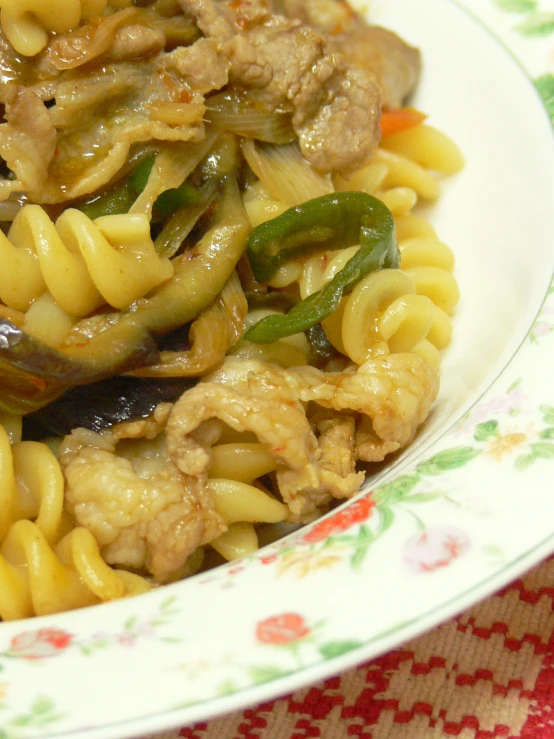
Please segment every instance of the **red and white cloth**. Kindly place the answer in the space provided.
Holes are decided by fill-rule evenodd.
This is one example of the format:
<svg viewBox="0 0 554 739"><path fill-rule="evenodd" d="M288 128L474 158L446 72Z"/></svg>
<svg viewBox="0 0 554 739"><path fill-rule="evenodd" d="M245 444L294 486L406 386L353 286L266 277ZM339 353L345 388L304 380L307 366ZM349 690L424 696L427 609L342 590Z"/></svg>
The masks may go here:
<svg viewBox="0 0 554 739"><path fill-rule="evenodd" d="M377 659L287 697L207 722L158 735L155 739L437 739L445 737L464 739L554 739L554 561L552 557L503 590L449 622Z"/></svg>

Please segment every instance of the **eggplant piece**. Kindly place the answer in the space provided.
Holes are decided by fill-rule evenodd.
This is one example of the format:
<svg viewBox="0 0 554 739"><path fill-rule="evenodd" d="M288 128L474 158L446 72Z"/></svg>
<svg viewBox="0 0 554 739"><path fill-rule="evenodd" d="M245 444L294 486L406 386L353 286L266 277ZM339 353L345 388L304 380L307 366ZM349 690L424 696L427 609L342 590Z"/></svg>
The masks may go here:
<svg viewBox="0 0 554 739"><path fill-rule="evenodd" d="M0 319L0 409L13 413L26 414L39 409L49 403L75 385L87 384L156 362L159 358L156 343L148 330L137 322L128 318L119 321L80 346L68 346L64 351L56 350L28 334L6 319Z"/></svg>
<svg viewBox="0 0 554 739"><path fill-rule="evenodd" d="M100 432L118 423L135 420L149 416L160 402L174 402L187 390L196 385L196 378L148 379L118 376L88 385L73 388L46 407L28 416L25 420L34 425L38 425L53 434L63 436L70 433L72 429L80 427Z"/></svg>
<svg viewBox="0 0 554 739"><path fill-rule="evenodd" d="M310 351L309 364L322 370L328 362L337 357L340 356L327 337L323 328L320 324L311 327L305 332L310 346Z"/></svg>

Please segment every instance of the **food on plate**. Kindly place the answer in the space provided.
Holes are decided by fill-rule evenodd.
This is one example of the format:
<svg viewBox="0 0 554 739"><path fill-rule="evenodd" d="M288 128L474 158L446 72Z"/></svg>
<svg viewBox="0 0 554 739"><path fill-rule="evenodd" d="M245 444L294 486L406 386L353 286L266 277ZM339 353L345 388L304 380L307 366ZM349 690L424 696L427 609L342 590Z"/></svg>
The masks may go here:
<svg viewBox="0 0 554 739"><path fill-rule="evenodd" d="M5 620L56 612L132 595L255 551L268 524L284 530L310 522L359 491L368 467L411 443L438 393L440 352L450 341L458 293L452 252L414 209L419 200L435 201L440 195L440 175L457 172L464 163L456 146L407 103L420 75L420 53L390 31L372 26L341 0L231 0L75 0L42 4L32 0L0 0L1 106L0 151L0 617Z"/></svg>

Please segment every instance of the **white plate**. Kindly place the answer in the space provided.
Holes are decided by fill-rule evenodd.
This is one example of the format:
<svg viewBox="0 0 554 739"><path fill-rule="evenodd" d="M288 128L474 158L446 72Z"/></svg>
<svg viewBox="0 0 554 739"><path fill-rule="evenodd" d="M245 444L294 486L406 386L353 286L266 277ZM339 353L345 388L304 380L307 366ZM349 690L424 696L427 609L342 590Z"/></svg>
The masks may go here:
<svg viewBox="0 0 554 739"><path fill-rule="evenodd" d="M432 216L440 236L455 249L462 299L456 321L454 343L445 361L443 387L437 407L415 446L372 484L374 491L296 535L246 560L138 598L48 618L0 625L0 735L5 739L66 736L120 738L183 725L282 694L374 656L431 627L488 594L554 550L554 509L551 476L554 469L554 386L552 379L554 300L546 298L553 269L554 154L550 124L532 83L511 56L466 12L448 0L382 0L373 7L377 22L395 29L424 50L425 70L415 105L431 113L431 122L456 139L467 157L467 169L446 185L444 195ZM503 32L505 41L520 44L514 25L534 23L532 15L505 16L491 0L464 0L467 6ZM535 42L527 38L533 74L546 71L548 27Z"/></svg>

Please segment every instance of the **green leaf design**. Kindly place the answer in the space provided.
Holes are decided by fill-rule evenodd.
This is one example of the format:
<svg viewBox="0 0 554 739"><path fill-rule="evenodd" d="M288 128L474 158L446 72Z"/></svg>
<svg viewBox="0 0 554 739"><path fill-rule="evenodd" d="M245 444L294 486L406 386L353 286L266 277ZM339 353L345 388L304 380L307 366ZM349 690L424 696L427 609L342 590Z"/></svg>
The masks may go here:
<svg viewBox="0 0 554 739"><path fill-rule="evenodd" d="M159 609L165 613L169 611L173 613L177 612L173 608L177 601L177 596L170 596L162 602Z"/></svg>
<svg viewBox="0 0 554 739"><path fill-rule="evenodd" d="M551 73L547 73L536 79L534 83L537 90L543 101L552 124L554 125L554 75Z"/></svg>
<svg viewBox="0 0 554 739"><path fill-rule="evenodd" d="M388 529L392 524L394 520L394 513L392 509L387 506L376 506L378 513L379 511L380 517L379 532L382 533Z"/></svg>
<svg viewBox="0 0 554 739"><path fill-rule="evenodd" d="M523 21L519 23L514 28L525 37L545 37L554 33L554 13L548 12L535 12L529 16Z"/></svg>
<svg viewBox="0 0 554 739"><path fill-rule="evenodd" d="M33 724L35 720L31 714L26 714L28 715L23 715L16 717L10 722L13 727L24 727L29 726Z"/></svg>
<svg viewBox="0 0 554 739"><path fill-rule="evenodd" d="M424 503L432 501L442 497L441 493L430 493L417 493L410 496L406 498L405 503Z"/></svg>
<svg viewBox="0 0 554 739"><path fill-rule="evenodd" d="M224 696L232 694L237 692L238 688L232 680L226 680L220 684L217 688L217 696Z"/></svg>
<svg viewBox="0 0 554 739"><path fill-rule="evenodd" d="M366 556L370 543L367 543L357 547L350 559L350 565L354 570L358 570Z"/></svg>
<svg viewBox="0 0 554 739"><path fill-rule="evenodd" d="M374 499L377 505L386 503L389 504L403 500L416 486L420 480L419 475L414 474L402 475L390 482L379 486L374 492Z"/></svg>
<svg viewBox="0 0 554 739"><path fill-rule="evenodd" d="M544 404L540 406L540 410L543 415L543 419L546 424L554 426L554 407ZM553 102L554 100L554 76L550 75L552 76L553 91Z"/></svg>
<svg viewBox="0 0 554 739"><path fill-rule="evenodd" d="M31 712L36 716L42 715L51 711L54 709L54 704L50 699L43 697L39 697L33 704L31 708Z"/></svg>
<svg viewBox="0 0 554 739"><path fill-rule="evenodd" d="M553 426L543 430L540 434L540 438L545 439L554 439L554 430Z"/></svg>
<svg viewBox="0 0 554 739"><path fill-rule="evenodd" d="M499 426L498 421L494 420L489 420L491 421L484 422L477 425L475 429L474 438L478 441L485 441L491 437L499 435L498 426Z"/></svg>
<svg viewBox="0 0 554 739"><path fill-rule="evenodd" d="M478 456L482 451L471 447L457 447L440 452L417 466L417 471L422 475L439 475L451 470L457 469L464 466Z"/></svg>
<svg viewBox="0 0 554 739"><path fill-rule="evenodd" d="M534 456L537 458L550 459L554 458L554 444L543 442L535 443L530 445Z"/></svg>
<svg viewBox="0 0 554 739"><path fill-rule="evenodd" d="M515 466L517 470L521 471L525 470L532 465L536 458L534 454L527 454L525 455L521 455L516 458L515 462Z"/></svg>
<svg viewBox="0 0 554 739"><path fill-rule="evenodd" d="M537 0L495 0L499 8L505 12L514 13L528 13L537 9Z"/></svg>
<svg viewBox="0 0 554 739"><path fill-rule="evenodd" d="M363 643L353 640L347 640L343 641L329 642L319 646L319 651L324 659L331 659L340 656L360 647Z"/></svg>
<svg viewBox="0 0 554 739"><path fill-rule="evenodd" d="M515 390L520 386L522 382L522 378L520 377L513 381L508 388L506 392L508 394L512 393Z"/></svg>
<svg viewBox="0 0 554 739"><path fill-rule="evenodd" d="M358 545L369 543L374 540L374 536L366 524L362 524L359 529L358 534L355 540Z"/></svg>
<svg viewBox="0 0 554 739"><path fill-rule="evenodd" d="M255 684L259 684L266 683L287 675L288 671L274 665L268 665L264 666L251 666L248 671L251 678Z"/></svg>

